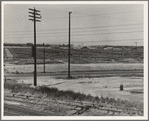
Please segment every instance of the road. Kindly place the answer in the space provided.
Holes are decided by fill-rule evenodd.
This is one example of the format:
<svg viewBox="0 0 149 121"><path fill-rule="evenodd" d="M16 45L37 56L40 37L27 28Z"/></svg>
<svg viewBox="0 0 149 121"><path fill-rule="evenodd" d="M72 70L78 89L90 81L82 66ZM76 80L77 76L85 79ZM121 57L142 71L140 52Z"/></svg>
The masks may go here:
<svg viewBox="0 0 149 121"><path fill-rule="evenodd" d="M113 75L123 75L138 74L143 74L143 70L95 70L93 71L74 71L70 72L71 76L81 76L85 75L90 76L98 76ZM66 71L64 71L62 72L45 73L37 73L37 76L59 76L57 77L62 76L67 76L68 74L68 72ZM33 74L3 74L7 77L26 77L33 76Z"/></svg>

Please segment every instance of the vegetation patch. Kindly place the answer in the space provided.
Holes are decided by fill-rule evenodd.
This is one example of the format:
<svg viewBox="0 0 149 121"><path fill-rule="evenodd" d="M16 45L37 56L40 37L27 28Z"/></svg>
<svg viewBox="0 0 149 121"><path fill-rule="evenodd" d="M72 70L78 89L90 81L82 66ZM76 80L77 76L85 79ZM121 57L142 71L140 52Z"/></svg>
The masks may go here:
<svg viewBox="0 0 149 121"><path fill-rule="evenodd" d="M30 95L37 95L42 98L44 96L46 96L46 98L62 100L71 101L69 100L76 101L82 101L100 104L101 103L108 104L116 106L121 106L131 108L131 107L138 108L140 108L139 109L143 107L142 105L139 105L134 102L130 102L126 100L121 100L119 97L118 99L114 98L105 97L101 95L101 97L95 96L97 97L91 96L89 93L88 95L78 92L74 92L70 90L65 91L61 90L56 89L58 88L48 87L44 86L34 87L30 85L17 83L16 84L15 80L7 80L4 84L4 88L7 89L11 90L14 93L20 93Z"/></svg>
<svg viewBox="0 0 149 121"><path fill-rule="evenodd" d="M73 79L86 78L97 78L110 77L143 77L143 74L119 74L121 75L117 74L108 74L104 75L89 75L75 76L72 77L72 75L70 78L62 76L61 78L61 76L57 77L54 78L59 79Z"/></svg>
<svg viewBox="0 0 149 121"><path fill-rule="evenodd" d="M123 51L105 50L103 49L106 47L101 47L103 48L93 49L71 49L71 55L70 53L71 58L70 62L72 63L70 64L79 64L96 63L115 63L119 62L128 63L143 63L143 47L139 47L135 48L131 47L126 47L125 48ZM50 48L46 48L45 57L46 59L50 59L54 61L48 61L48 63L62 63L57 61L57 60L61 60L63 62L68 62L68 50L66 49L56 48L58 49ZM26 59L32 58L31 46L30 48L9 48L10 52L14 55L15 58ZM37 48L37 59L43 59L44 57L43 48ZM131 49L129 50L127 50L127 48ZM31 63L29 62L24 62L27 63ZM124 48L125 47L121 47L122 48ZM21 62L18 63L21 64ZM5 53L4 55L6 56ZM23 61L22 63L24 63Z"/></svg>

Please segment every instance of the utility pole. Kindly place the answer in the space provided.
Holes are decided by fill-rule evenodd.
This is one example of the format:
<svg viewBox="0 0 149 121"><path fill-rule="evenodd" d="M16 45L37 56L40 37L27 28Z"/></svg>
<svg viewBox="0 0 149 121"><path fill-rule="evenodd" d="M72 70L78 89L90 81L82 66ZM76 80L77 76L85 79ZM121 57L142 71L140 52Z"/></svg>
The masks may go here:
<svg viewBox="0 0 149 121"><path fill-rule="evenodd" d="M34 64L34 86L37 86L37 78L36 65L36 20L37 22L41 22L41 21L37 19L41 19L41 15L38 13L36 13L41 11L34 9L36 8L33 9L29 8L30 12L28 12L32 15L27 15L32 18L28 20L34 21L34 45L33 50Z"/></svg>
<svg viewBox="0 0 149 121"><path fill-rule="evenodd" d="M68 79L70 79L70 38L71 34L70 27L71 23L70 22L71 19L70 16L72 12L69 12L69 43L68 56Z"/></svg>
<svg viewBox="0 0 149 121"><path fill-rule="evenodd" d="M44 69L43 73L45 73L45 47L43 42L44 50Z"/></svg>
<svg viewBox="0 0 149 121"><path fill-rule="evenodd" d="M136 48L137 47L137 43L139 42L133 42L136 44Z"/></svg>
<svg viewBox="0 0 149 121"><path fill-rule="evenodd" d="M82 42L82 48L83 46L84 42L83 44Z"/></svg>

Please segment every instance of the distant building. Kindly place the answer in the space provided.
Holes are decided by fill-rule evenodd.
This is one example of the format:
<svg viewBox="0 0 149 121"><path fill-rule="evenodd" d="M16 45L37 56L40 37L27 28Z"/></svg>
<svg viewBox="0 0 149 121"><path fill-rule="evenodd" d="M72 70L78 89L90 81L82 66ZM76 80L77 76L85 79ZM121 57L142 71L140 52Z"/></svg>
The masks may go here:
<svg viewBox="0 0 149 121"><path fill-rule="evenodd" d="M58 49L59 47L59 45L52 45L51 44L50 49Z"/></svg>
<svg viewBox="0 0 149 121"><path fill-rule="evenodd" d="M81 48L81 45L78 45L78 48Z"/></svg>
<svg viewBox="0 0 149 121"><path fill-rule="evenodd" d="M87 48L92 49L97 49L97 47L95 46L90 46Z"/></svg>
<svg viewBox="0 0 149 121"><path fill-rule="evenodd" d="M70 47L73 48L75 46L72 44L70 44Z"/></svg>
<svg viewBox="0 0 149 121"><path fill-rule="evenodd" d="M131 51L143 52L143 47L133 47L135 48L131 48Z"/></svg>
<svg viewBox="0 0 149 121"><path fill-rule="evenodd" d="M68 49L68 47L60 47L60 49Z"/></svg>
<svg viewBox="0 0 149 121"><path fill-rule="evenodd" d="M118 51L122 51L124 49L120 48L113 48L113 50Z"/></svg>
<svg viewBox="0 0 149 121"><path fill-rule="evenodd" d="M113 47L107 47L105 48L103 49L105 50L113 50Z"/></svg>
<svg viewBox="0 0 149 121"><path fill-rule="evenodd" d="M104 50L109 50L118 51L122 51L123 49L124 48L116 47L105 47Z"/></svg>
<svg viewBox="0 0 149 121"><path fill-rule="evenodd" d="M86 46L85 46L80 49L90 49Z"/></svg>
<svg viewBox="0 0 149 121"><path fill-rule="evenodd" d="M81 45L77 45L79 46L73 46L73 49L81 49Z"/></svg>
<svg viewBox="0 0 149 121"><path fill-rule="evenodd" d="M102 46L97 46L97 49L100 50L104 50L104 47Z"/></svg>
<svg viewBox="0 0 149 121"><path fill-rule="evenodd" d="M68 45L62 44L64 45L59 45L59 48L64 49L68 49L69 47ZM75 45L71 44L70 43L70 48L74 48L74 46Z"/></svg>
<svg viewBox="0 0 149 121"><path fill-rule="evenodd" d="M133 49L129 48L124 48L125 51L131 51Z"/></svg>

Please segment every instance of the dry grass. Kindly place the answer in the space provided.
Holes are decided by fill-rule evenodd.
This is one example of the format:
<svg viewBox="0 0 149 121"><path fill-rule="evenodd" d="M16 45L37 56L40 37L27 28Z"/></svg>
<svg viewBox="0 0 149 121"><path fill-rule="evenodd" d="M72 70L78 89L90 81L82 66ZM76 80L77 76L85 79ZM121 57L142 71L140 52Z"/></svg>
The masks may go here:
<svg viewBox="0 0 149 121"><path fill-rule="evenodd" d="M116 75L108 74L108 75L106 74L106 75L82 75L82 76L71 76L70 79L79 79L79 78L103 78L103 77L143 77L143 74L132 74L130 73L130 74L115 74ZM56 79L68 79L68 77L64 77L63 75L62 77L55 77ZM82 82L82 83L86 83L86 82ZM80 82L81 83L81 82ZM92 83L92 82L91 83Z"/></svg>
<svg viewBox="0 0 149 121"><path fill-rule="evenodd" d="M16 83L11 80L7 80L4 85L4 88L7 89L11 90L14 93L22 93L30 95L35 95L42 98L44 96L46 96L46 98L51 98L55 100L56 99L70 101L70 100L75 101L84 101L98 104L102 103L103 104L108 104L116 106L121 106L129 108L132 107L137 108L141 108L143 107L139 105L134 102L131 102L126 100L122 100L118 98L118 99L113 98L105 97L101 95L101 97L96 96L96 97L89 95L83 94L79 92L77 93L70 90L65 91L61 90L59 90L56 88L50 88L45 86L41 86L34 88L32 87L28 84L22 84ZM61 109L56 109L59 110ZM10 82L12 83L9 83Z"/></svg>
<svg viewBox="0 0 149 121"><path fill-rule="evenodd" d="M129 91L131 92L129 93L133 93L138 94L143 93L143 89L134 89Z"/></svg>
<svg viewBox="0 0 149 121"><path fill-rule="evenodd" d="M73 65L73 63L78 64L90 63L113 62L121 62L125 63L138 62L142 62L143 60L143 47L141 51L133 50L135 51L119 51L121 52L113 51L104 51L102 47L102 50L98 49L93 50L87 49L71 49L71 59L70 61ZM54 48L52 49L46 49L45 56L46 54L46 58L54 60L59 59L63 61L63 62L67 62L67 57L68 50L60 49L61 48L54 49ZM13 54L15 58L31 58L31 48L9 48L9 49ZM37 48L37 58L39 59L43 59L43 48ZM124 58L126 59L123 59Z"/></svg>

